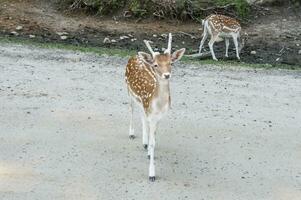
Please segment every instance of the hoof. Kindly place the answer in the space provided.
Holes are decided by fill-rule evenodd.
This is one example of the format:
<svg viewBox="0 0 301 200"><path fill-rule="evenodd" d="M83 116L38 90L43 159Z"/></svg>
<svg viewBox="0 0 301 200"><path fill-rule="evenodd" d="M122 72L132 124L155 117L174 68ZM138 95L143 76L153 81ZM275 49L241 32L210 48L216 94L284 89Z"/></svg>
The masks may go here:
<svg viewBox="0 0 301 200"><path fill-rule="evenodd" d="M146 144L144 144L143 147L146 151L148 147L148 145Z"/></svg>
<svg viewBox="0 0 301 200"><path fill-rule="evenodd" d="M149 179L149 181L154 182L156 178L154 177L156 176L150 176Z"/></svg>
<svg viewBox="0 0 301 200"><path fill-rule="evenodd" d="M135 139L135 135L131 135L128 137L132 140Z"/></svg>

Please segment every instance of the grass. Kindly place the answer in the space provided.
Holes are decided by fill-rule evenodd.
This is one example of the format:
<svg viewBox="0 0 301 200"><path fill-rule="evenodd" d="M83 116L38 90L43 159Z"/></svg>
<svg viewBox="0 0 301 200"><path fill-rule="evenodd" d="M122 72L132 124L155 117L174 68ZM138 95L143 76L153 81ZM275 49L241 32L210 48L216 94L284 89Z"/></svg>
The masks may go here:
<svg viewBox="0 0 301 200"><path fill-rule="evenodd" d="M86 53L94 53L98 55L104 55L124 57L128 57L136 54L138 52L129 50L113 48L96 47L86 46L81 46L69 44L56 43L50 42L41 42L30 39L21 38L5 37L0 36L0 44L2 43L21 44L38 47L48 49L59 49L75 51ZM229 66L234 67L254 68L263 69L284 69L297 70L301 70L301 66L296 66L281 64L274 65L270 64L254 64L241 62L234 60L227 60L215 61L211 59L197 60L199 59L193 58L183 57L182 62L187 63L194 64L202 66L203 65L212 65L220 67L225 67Z"/></svg>

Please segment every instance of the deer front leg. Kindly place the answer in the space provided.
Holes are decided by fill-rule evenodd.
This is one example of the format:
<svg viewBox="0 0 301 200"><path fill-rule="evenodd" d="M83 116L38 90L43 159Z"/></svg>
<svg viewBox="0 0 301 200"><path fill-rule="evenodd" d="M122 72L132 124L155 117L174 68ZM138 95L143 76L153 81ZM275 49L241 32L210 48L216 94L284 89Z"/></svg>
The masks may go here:
<svg viewBox="0 0 301 200"><path fill-rule="evenodd" d="M226 37L225 40L226 50L225 57L228 57L229 41L228 37L227 39Z"/></svg>
<svg viewBox="0 0 301 200"><path fill-rule="evenodd" d="M134 139L135 138L133 124L133 115L134 109L133 104L133 100L131 97L130 102L130 122L129 133L129 137L130 139Z"/></svg>
<svg viewBox="0 0 301 200"><path fill-rule="evenodd" d="M144 114L141 114L142 126L143 131L142 140L143 145L144 149L147 149L148 148L149 132L149 124Z"/></svg>
<svg viewBox="0 0 301 200"><path fill-rule="evenodd" d="M149 180L152 182L156 181L155 180L155 167L154 158L155 140L155 134L157 123L157 121L151 120L150 121L150 126L149 139L149 143L148 152L150 157L149 172Z"/></svg>
<svg viewBox="0 0 301 200"><path fill-rule="evenodd" d="M217 61L218 61L218 60L215 55L213 48L214 42L215 44L216 37L211 37L211 38L208 45L209 45L209 46L211 53L213 59Z"/></svg>
<svg viewBox="0 0 301 200"><path fill-rule="evenodd" d="M239 61L240 59L239 53L238 40L238 35L237 34L233 34L232 36L234 43L236 51L236 55L238 59Z"/></svg>

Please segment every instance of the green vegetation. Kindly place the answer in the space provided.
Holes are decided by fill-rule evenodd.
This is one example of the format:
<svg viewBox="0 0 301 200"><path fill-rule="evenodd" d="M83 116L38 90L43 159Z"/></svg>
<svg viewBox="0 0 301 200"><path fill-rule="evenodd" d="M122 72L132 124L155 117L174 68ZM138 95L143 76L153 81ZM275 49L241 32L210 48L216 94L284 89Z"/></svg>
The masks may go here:
<svg viewBox="0 0 301 200"><path fill-rule="evenodd" d="M232 15L236 15L242 17L246 17L249 12L249 6L246 0L215 0L211 1L205 0L137 0L60 0L62 1L56 0L59 4L59 5L65 9L75 11L79 9L83 9L88 11L92 11L102 15L114 14L131 16L140 18L143 17L170 18L183 19L191 18L189 19L197 19L202 18L207 15L213 12L224 13Z"/></svg>
<svg viewBox="0 0 301 200"><path fill-rule="evenodd" d="M87 46L87 47L68 44L56 43L43 43L27 39L0 37L0 43L8 43L19 44L30 45L42 48L53 49L62 49L66 50L77 51L85 53L94 53L98 55L104 55L124 57L128 57L136 54L136 51L132 51L121 49L116 49L97 47L91 47ZM183 57L182 62L194 64L202 66L203 65L213 65L215 66L229 68L230 66L233 67L257 68L260 69L282 69L301 70L301 66L295 66L280 64L275 65L267 64L253 64L241 62L235 60L225 61L215 61L211 59L201 60L193 58Z"/></svg>

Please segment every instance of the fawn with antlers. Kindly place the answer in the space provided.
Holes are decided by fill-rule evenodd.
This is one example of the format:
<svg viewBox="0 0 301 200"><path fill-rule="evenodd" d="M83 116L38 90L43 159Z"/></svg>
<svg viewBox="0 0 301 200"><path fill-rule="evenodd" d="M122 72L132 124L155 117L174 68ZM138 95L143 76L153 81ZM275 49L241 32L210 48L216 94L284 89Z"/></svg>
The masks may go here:
<svg viewBox="0 0 301 200"><path fill-rule="evenodd" d="M153 182L155 179L155 166L154 159L155 139L155 135L157 124L162 117L168 110L170 107L171 100L170 95L169 81L171 76L171 72L172 64L181 59L185 52L185 48L178 50L171 54L172 35L169 32L168 47L164 53L154 52L148 41L143 40L151 54L143 52L138 52L138 55L130 58L126 67L125 78L130 98L130 110L131 112L129 134L130 140L135 138L133 126L133 102L135 102L141 110L142 129L142 140L144 148L147 149L149 160L150 158L149 169L149 180Z"/></svg>
<svg viewBox="0 0 301 200"><path fill-rule="evenodd" d="M221 15L216 15L214 14L209 16L204 20L202 21L203 29L203 37L200 44L199 50L199 54L200 54L203 46L209 34L211 38L210 37L209 46L212 57L215 60L217 60L213 48L214 43L217 42L225 40L226 50L225 56L228 57L229 39L231 38L233 39L236 50L236 55L239 60L240 60L240 58L239 53L242 47L239 50L239 45L238 40L240 37L241 27L239 23L236 19L227 16Z"/></svg>

